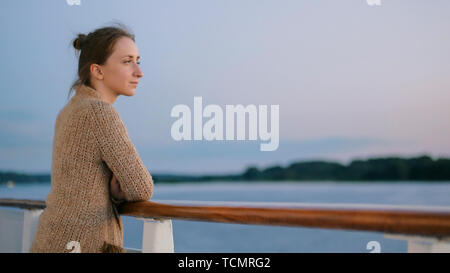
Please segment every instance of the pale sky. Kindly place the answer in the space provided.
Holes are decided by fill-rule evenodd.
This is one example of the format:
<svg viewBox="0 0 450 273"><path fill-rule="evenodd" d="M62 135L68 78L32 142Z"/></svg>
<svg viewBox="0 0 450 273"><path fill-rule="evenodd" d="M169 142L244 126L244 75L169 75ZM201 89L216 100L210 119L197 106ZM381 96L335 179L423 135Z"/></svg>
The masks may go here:
<svg viewBox="0 0 450 273"><path fill-rule="evenodd" d="M219 1L81 0L81 6L69 6L65 0L3 0L0 12L0 56L2 61L0 87L0 170L36 172L50 172L53 128L57 113L65 105L68 89L76 75L77 60L70 42L78 32L86 33L115 22L125 23L135 33L144 75L134 97L119 97L115 104L142 159L151 172L200 173L240 172L250 165L263 167L275 164L285 165L297 160L326 159L347 162L352 159L376 156L412 156L424 154L450 157L450 58L450 0L381 0L381 6L370 6L363 0ZM260 141L190 141L175 142L171 137L170 130L175 119L169 115L174 105L183 104L193 108L194 96L202 96L204 105L216 104L224 108L226 104L280 105L279 128L280 145L276 152L259 151Z"/></svg>

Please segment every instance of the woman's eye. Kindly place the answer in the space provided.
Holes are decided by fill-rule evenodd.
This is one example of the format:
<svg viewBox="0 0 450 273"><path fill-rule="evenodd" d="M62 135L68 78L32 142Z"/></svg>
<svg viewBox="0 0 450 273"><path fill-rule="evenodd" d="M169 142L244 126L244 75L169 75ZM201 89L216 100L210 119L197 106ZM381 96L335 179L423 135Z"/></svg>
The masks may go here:
<svg viewBox="0 0 450 273"><path fill-rule="evenodd" d="M129 63L133 61L129 60L127 61L123 62L125 63ZM139 61L137 63L139 66L141 62Z"/></svg>

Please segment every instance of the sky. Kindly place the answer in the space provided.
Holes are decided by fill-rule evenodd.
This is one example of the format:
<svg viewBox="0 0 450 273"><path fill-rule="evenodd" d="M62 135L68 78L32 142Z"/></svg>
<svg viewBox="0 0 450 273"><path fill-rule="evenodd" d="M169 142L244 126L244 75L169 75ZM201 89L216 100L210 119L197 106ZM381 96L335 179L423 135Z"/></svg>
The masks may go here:
<svg viewBox="0 0 450 273"><path fill-rule="evenodd" d="M80 0L80 5L69 5L66 0L2 0L0 19L0 171L47 172L51 171L53 129L57 114L65 106L70 85L76 78L77 60L71 41L79 33L87 33L118 22L127 25L135 35L144 75L133 97L118 97L114 103L142 160L151 173L199 174L241 172L249 166L265 167L276 165L286 166L293 162L304 160L329 160L347 163L355 159L386 156L415 156L425 154L435 157L450 157L450 34L450 0L381 0L380 6L369 6L365 0L287 0L203 1L101 0ZM279 105L279 148L274 151L260 151L260 140L208 141L175 141L171 135L171 126L177 119L171 116L173 106L182 104L194 109L195 96L202 96L203 105L218 105L225 110L225 105Z"/></svg>

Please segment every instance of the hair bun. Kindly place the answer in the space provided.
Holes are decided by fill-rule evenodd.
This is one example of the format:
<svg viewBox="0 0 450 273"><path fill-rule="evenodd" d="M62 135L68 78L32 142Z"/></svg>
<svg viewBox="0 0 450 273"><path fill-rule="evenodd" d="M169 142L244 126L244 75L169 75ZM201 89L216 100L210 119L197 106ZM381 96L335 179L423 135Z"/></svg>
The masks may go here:
<svg viewBox="0 0 450 273"><path fill-rule="evenodd" d="M74 48L78 50L82 50L81 49L84 43L87 36L84 34L78 34L78 36L75 40L74 38L73 44Z"/></svg>

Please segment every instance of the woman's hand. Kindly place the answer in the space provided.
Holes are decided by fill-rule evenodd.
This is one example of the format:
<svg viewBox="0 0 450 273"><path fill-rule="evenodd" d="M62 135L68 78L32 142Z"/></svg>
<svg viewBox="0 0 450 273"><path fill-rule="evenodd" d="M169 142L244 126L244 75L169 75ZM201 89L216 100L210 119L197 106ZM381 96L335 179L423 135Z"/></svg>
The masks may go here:
<svg viewBox="0 0 450 273"><path fill-rule="evenodd" d="M114 174L113 175L113 176L110 183L110 189L112 197L116 199L121 201L125 200L125 195L123 191L121 190L120 185Z"/></svg>

